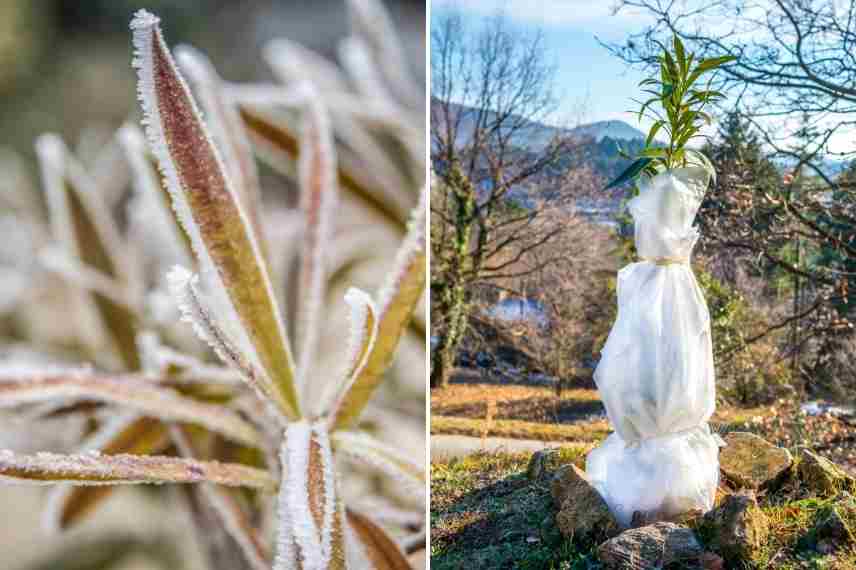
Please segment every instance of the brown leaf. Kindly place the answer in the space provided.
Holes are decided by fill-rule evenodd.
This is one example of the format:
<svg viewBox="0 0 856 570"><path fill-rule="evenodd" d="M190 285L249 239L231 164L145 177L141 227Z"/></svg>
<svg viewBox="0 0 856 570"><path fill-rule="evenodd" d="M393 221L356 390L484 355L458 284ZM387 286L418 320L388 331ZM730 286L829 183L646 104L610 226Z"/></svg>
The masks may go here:
<svg viewBox="0 0 856 570"><path fill-rule="evenodd" d="M411 567L405 556L394 541L389 537L385 531L375 524L367 517L348 508L346 512L347 522L355 532L375 570L411 570Z"/></svg>
<svg viewBox="0 0 856 570"><path fill-rule="evenodd" d="M117 426L109 423L93 436L92 440L103 439L105 435L110 438L103 444L98 443L94 448L91 444L84 446L109 455L127 454L146 455L162 452L170 444L166 428L159 420L151 418L122 417L122 426ZM112 486L57 486L48 502L53 506L46 511L46 526L63 530L67 529L82 521L105 499L112 493Z"/></svg>

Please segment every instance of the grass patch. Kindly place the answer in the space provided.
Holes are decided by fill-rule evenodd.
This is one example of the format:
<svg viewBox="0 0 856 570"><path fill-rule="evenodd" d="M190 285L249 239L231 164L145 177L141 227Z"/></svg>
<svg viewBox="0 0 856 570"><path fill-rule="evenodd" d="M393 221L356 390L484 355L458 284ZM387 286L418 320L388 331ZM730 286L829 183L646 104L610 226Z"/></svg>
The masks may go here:
<svg viewBox="0 0 856 570"><path fill-rule="evenodd" d="M541 386L531 386L500 384L451 384L445 388L432 390L431 397L431 412L435 415L461 417L476 419L485 418L488 414L489 405L493 406L493 417L500 419L512 419L543 423L567 423L580 420L587 420L604 414L604 408L596 391L589 389L566 389L559 398L552 388Z"/></svg>
<svg viewBox="0 0 856 570"><path fill-rule="evenodd" d="M462 435L474 437L501 437L515 439L524 439L546 441L595 443L605 438L610 430L607 420L596 420L571 424L553 424L501 419L489 421L482 419L476 419L431 415L431 434L447 434Z"/></svg>
<svg viewBox="0 0 856 570"><path fill-rule="evenodd" d="M538 482L529 481L525 474L531 454L478 453L470 456L431 464L431 567L443 570L466 568L593 570L600 567L595 554L596 544L575 544L562 538L554 524L555 511L549 492L549 475ZM775 569L792 570L853 570L856 566L856 549L839 546L835 549L824 550L815 533L815 526L835 508L852 530L856 528L856 498L844 491L833 497L817 497L804 487L795 476L791 476L776 493L759 495L759 505L770 523L768 542L754 560L730 567L750 570ZM546 469L551 472L563 464L572 463L583 466L586 451L576 448L564 448L547 458ZM704 544L712 545L712 531L704 517L687 520ZM688 563L677 567L698 569L698 564ZM729 492L721 487L718 498Z"/></svg>
<svg viewBox="0 0 856 570"><path fill-rule="evenodd" d="M531 483L525 476L530 454L488 454L478 453L464 458L431 463L431 569L449 570L462 568L521 569L552 569L583 570L594 562L593 552L580 550L560 535L552 522L554 514L548 484ZM548 461L548 469L554 469L557 465L583 459L582 451L567 448L554 453Z"/></svg>

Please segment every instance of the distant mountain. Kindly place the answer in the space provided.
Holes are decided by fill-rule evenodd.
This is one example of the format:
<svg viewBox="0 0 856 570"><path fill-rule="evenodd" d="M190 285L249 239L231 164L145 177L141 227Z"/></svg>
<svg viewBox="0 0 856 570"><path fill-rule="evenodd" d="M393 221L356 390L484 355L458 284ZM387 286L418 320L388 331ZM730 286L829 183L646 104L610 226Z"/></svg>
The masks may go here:
<svg viewBox="0 0 856 570"><path fill-rule="evenodd" d="M598 144L607 138L616 141L632 141L645 139L645 134L624 121L616 120L599 121L570 128L550 125L540 122L525 120L513 115L507 120L508 124L520 125L517 129L512 139L513 144L522 149L534 152L541 151L555 136L567 136L583 138L590 138ZM475 108L459 104L453 106L453 113L459 114L460 120L458 131L458 144L465 144L472 135L474 128L473 123L479 114Z"/></svg>
<svg viewBox="0 0 856 570"><path fill-rule="evenodd" d="M626 169L631 161L621 156L621 152L633 157L637 155L644 149L645 133L620 120L605 120L568 128L545 124L540 122L523 120L519 117L512 117L507 121L516 127L511 142L516 148L526 153L538 153L556 136L575 138L585 142L581 153L575 152L561 158L547 171L558 174L582 164L590 166L604 181L613 179ZM475 122L479 115L476 109L463 105L455 105L452 110L454 120L458 122L458 145L465 146L473 135ZM622 187L603 193L601 200L613 210L626 193ZM528 188L518 188L509 192L509 199L524 207L528 205ZM435 117L443 116L438 112ZM602 209L603 204L596 206Z"/></svg>
<svg viewBox="0 0 856 570"><path fill-rule="evenodd" d="M599 142L603 139L608 137L614 140L625 140L627 141L647 138L643 132L620 120L608 120L606 121L600 121L576 127L570 130L570 134L578 134L582 136L588 136Z"/></svg>

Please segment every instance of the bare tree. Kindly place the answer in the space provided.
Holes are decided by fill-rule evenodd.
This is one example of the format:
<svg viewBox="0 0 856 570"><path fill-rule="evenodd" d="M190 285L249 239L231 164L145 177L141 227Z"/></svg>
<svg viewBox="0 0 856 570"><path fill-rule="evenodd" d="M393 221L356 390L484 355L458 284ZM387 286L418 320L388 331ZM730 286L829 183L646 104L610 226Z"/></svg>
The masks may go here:
<svg viewBox="0 0 856 570"><path fill-rule="evenodd" d="M556 129L555 136L533 140L543 127L539 125L556 109L553 85L554 66L550 65L542 33L513 30L500 11L476 30L468 29L459 14L448 14L432 19L431 141L434 176L431 201L432 221L432 328L437 341L432 358L431 386L446 384L461 339L467 327L469 294L477 284L514 276L509 271L515 262L554 239L562 227L539 222L546 207L555 207L562 196L564 160L571 160L579 144L561 136L562 130Z"/></svg>
<svg viewBox="0 0 856 570"><path fill-rule="evenodd" d="M619 264L612 233L608 228L591 223L583 216L569 210L558 210L547 214L560 218L555 222L563 224L564 229L560 236L547 247L539 249L522 261L521 271L525 276L507 284L511 289L526 291L528 300L534 301L540 318L525 318L496 325L510 329L509 338L515 339L517 348L531 356L539 369L556 378L560 390L576 381L586 382L591 376L591 361L604 342L615 313L615 300L609 286ZM541 257L560 258L546 265L540 263ZM522 270L527 267L541 267L532 273Z"/></svg>

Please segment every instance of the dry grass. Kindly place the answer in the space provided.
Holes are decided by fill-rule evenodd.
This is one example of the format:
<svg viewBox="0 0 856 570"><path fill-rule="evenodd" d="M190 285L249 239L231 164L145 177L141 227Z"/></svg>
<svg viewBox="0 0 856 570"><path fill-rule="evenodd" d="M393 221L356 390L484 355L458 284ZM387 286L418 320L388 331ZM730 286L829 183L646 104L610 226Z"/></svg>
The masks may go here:
<svg viewBox="0 0 856 570"><path fill-rule="evenodd" d="M573 424L552 424L512 420L495 420L491 422L481 419L476 419L431 415L431 434L443 434L462 435L474 437L496 437L545 441L570 442L597 442L606 437L610 431L607 420L598 420Z"/></svg>

